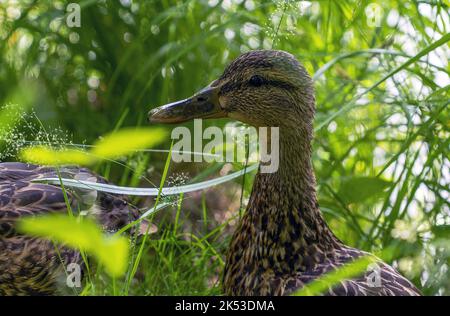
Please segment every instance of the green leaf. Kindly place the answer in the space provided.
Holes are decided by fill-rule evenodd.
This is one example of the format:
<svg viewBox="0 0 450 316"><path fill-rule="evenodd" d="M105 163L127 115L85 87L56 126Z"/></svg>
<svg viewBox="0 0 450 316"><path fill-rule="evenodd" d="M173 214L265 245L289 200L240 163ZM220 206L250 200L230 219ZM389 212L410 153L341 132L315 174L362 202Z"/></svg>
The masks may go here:
<svg viewBox="0 0 450 316"><path fill-rule="evenodd" d="M127 128L107 135L95 144L92 153L94 156L105 159L110 159L126 155L137 150L151 147L163 141L166 137L166 133L164 129L160 128Z"/></svg>
<svg viewBox="0 0 450 316"><path fill-rule="evenodd" d="M34 146L25 148L20 152L21 159L27 162L38 164L49 165L64 165L73 164L84 165L88 165L94 162L95 160L93 156L89 155L89 153L81 150L73 149L65 149L55 150L48 146Z"/></svg>
<svg viewBox="0 0 450 316"><path fill-rule="evenodd" d="M121 277L126 271L129 250L127 239L121 236L110 236L104 235L99 227L92 221L88 219L83 219L60 214L56 215L52 214L38 217L29 217L21 219L18 223L18 231L27 234L52 240L63 244L69 247L77 249L94 255L97 259L105 268L107 273L114 277Z"/></svg>
<svg viewBox="0 0 450 316"><path fill-rule="evenodd" d="M378 197L384 190L386 188L390 186L391 182L378 178L374 177L348 177L343 179L338 194L345 202L350 203L359 203L364 201L372 197Z"/></svg>
<svg viewBox="0 0 450 316"><path fill-rule="evenodd" d="M131 153L137 150L151 147L163 141L166 136L165 130L160 128L134 128L132 129L123 129L117 132L113 132L94 144L93 149L89 151L65 148L61 149L54 149L48 146L34 146L25 148L20 152L21 159L27 162L46 165L67 165L71 164L82 165L90 165L102 159L111 159Z"/></svg>
<svg viewBox="0 0 450 316"><path fill-rule="evenodd" d="M433 227L432 230L435 235L436 238L443 238L450 239L450 225L439 225Z"/></svg>

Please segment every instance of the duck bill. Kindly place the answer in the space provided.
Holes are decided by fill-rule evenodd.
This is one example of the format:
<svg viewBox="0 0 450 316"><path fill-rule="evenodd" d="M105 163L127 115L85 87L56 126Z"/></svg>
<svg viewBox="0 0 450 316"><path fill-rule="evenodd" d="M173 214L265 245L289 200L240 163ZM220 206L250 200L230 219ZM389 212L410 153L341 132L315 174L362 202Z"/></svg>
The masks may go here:
<svg viewBox="0 0 450 316"><path fill-rule="evenodd" d="M190 98L164 105L154 109L148 113L148 119L150 123L180 123L199 118L221 118L226 117L225 111L221 108L218 95L218 88L214 87L208 86Z"/></svg>

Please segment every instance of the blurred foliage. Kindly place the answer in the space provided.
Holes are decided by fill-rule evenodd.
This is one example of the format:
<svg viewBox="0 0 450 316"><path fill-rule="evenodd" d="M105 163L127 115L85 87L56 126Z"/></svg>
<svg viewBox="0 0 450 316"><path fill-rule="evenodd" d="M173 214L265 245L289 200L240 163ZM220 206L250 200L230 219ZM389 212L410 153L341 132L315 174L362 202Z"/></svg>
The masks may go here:
<svg viewBox="0 0 450 316"><path fill-rule="evenodd" d="M329 288L331 288L334 286L339 285L342 280L351 279L357 277L363 273L367 271L368 267L372 264L376 264L376 258L369 256L365 256L355 260L352 262L342 266L337 269L332 271L309 283L300 289L293 293L294 296L315 296L320 295L327 292Z"/></svg>
<svg viewBox="0 0 450 316"><path fill-rule="evenodd" d="M24 148L20 153L20 157L23 161L31 163L47 165L66 165L70 164L83 165L90 165L100 160L110 160L128 155L136 151L152 147L161 142L167 137L165 130L156 128L127 128L109 134L99 140L92 145L92 149L88 151L75 149L65 148L56 150L49 146L32 146Z"/></svg>
<svg viewBox="0 0 450 316"><path fill-rule="evenodd" d="M187 97L219 76L225 65L242 52L252 49L283 49L297 56L315 77L317 105L314 163L319 186L320 205L335 233L346 243L370 251L376 251L389 246L399 250L389 261L428 295L450 294L449 247L450 222L449 193L450 172L449 151L449 46L450 12L448 0L378 1L354 0L330 1L258 1L250 0L142 1L81 1L81 27L68 27L66 23L67 5L71 1L2 1L0 7L0 105L14 104L33 109L47 132L61 128L69 132L71 142L92 143L101 135L124 126L145 125L147 110L167 102ZM209 225L207 232L193 224L206 213L205 208L183 217L185 226L177 229L181 219L148 243L149 256L142 262L141 281L130 293L153 294L217 294L217 271L222 267L231 218L219 225ZM164 158L155 154L141 153L121 162L125 167L109 162L98 163L94 169L116 183L133 186L149 184L141 180L152 174L156 180L162 173ZM249 195L252 183L247 176L244 188L244 203ZM217 166L203 165L206 174L216 171ZM39 133L24 133L28 140L34 140ZM103 288L94 293L109 293L106 284ZM211 121L207 123L223 126L224 121ZM372 16L375 11L379 13L379 21ZM173 221L172 215L159 219ZM182 171L186 166L172 167ZM196 173L200 167L189 167Z"/></svg>
<svg viewBox="0 0 450 316"><path fill-rule="evenodd" d="M22 219L19 223L19 231L35 236L46 238L63 244L92 254L102 263L109 274L114 277L121 277L126 271L129 252L129 244L127 239L121 236L104 236L98 226L92 220L72 217L67 215L54 215L41 216L34 218L30 217Z"/></svg>

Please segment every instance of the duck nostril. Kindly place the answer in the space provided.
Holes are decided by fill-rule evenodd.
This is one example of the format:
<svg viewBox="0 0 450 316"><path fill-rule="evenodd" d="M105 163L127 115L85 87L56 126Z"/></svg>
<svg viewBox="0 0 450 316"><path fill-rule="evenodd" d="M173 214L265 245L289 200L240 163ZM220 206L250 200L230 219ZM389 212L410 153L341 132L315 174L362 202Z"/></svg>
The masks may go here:
<svg viewBox="0 0 450 316"><path fill-rule="evenodd" d="M198 96L197 99L198 102L203 102L207 101L207 98L202 96Z"/></svg>

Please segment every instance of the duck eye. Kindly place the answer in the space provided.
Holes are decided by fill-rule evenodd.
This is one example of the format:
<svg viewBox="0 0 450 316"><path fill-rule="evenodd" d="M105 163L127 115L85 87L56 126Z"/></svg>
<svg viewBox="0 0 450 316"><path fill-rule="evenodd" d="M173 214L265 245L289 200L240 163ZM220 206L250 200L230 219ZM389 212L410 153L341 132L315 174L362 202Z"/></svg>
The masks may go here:
<svg viewBox="0 0 450 316"><path fill-rule="evenodd" d="M249 83L252 86L258 87L261 86L265 82L264 78L258 75L255 75L250 78Z"/></svg>

